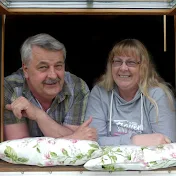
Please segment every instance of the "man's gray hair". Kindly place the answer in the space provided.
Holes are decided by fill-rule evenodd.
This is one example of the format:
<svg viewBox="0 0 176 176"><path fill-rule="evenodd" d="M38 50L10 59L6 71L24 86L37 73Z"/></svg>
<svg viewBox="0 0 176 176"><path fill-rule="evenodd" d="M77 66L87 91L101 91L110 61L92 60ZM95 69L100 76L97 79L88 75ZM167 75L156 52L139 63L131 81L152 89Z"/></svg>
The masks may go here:
<svg viewBox="0 0 176 176"><path fill-rule="evenodd" d="M42 33L34 36L32 36L25 40L25 41L22 46L20 52L21 50L21 57L22 63L26 64L27 65L32 58L32 48L33 46L37 46L45 49L51 51L61 51L63 52L64 60L66 59L66 50L64 44L63 44L57 40L53 37L48 34Z"/></svg>

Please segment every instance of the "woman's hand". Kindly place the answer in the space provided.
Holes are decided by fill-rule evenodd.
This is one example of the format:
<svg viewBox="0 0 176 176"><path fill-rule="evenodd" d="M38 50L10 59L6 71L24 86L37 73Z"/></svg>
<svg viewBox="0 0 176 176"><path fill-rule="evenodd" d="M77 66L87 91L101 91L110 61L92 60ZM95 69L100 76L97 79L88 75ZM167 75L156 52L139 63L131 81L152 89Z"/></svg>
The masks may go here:
<svg viewBox="0 0 176 176"><path fill-rule="evenodd" d="M131 140L133 141L131 142L135 145L142 146L153 146L162 144L166 144L171 143L170 139L162 134L158 133L155 133L151 134L145 134L137 135L133 136Z"/></svg>

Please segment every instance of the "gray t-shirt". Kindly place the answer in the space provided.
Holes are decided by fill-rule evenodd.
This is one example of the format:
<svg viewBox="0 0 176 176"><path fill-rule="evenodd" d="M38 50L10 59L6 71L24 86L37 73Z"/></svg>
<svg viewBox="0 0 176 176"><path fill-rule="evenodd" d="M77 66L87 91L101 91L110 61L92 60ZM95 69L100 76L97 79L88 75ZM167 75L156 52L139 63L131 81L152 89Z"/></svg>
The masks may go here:
<svg viewBox="0 0 176 176"><path fill-rule="evenodd" d="M86 120L91 116L93 117L93 122L89 125L97 129L98 137L98 141L101 146L112 145L126 145L131 144L131 136L138 134L143 134L160 133L168 137L172 142L176 142L176 111L172 110L169 104L168 99L163 90L158 87L149 89L149 95L157 102L158 108L159 113L157 118L155 106L138 90L135 96L132 100L128 102L121 98L118 94L118 88L113 89L113 97L112 95L112 91L107 92L105 89L96 85L92 90L89 96L88 104L86 112ZM112 114L110 110L110 109L112 109ZM112 108L110 107L112 103ZM111 124L109 123L111 120Z"/></svg>

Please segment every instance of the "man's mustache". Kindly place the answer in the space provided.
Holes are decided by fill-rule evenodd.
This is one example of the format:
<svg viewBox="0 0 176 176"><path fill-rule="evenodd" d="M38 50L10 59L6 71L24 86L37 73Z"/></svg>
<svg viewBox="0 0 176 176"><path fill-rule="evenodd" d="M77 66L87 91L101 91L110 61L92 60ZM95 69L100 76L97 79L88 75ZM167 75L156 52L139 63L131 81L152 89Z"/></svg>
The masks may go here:
<svg viewBox="0 0 176 176"><path fill-rule="evenodd" d="M54 79L48 79L43 81L43 84L55 84L61 80L58 78Z"/></svg>

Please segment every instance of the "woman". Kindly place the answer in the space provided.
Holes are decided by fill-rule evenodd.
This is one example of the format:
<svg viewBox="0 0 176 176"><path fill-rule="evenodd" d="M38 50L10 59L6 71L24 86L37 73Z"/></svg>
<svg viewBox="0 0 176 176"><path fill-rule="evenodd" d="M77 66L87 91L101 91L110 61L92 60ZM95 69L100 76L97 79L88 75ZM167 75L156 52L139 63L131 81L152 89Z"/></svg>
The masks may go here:
<svg viewBox="0 0 176 176"><path fill-rule="evenodd" d="M109 55L106 72L92 90L89 99L86 114L86 120L92 115L93 119L91 126L97 129L99 144L103 146L110 145L127 145L129 144L147 146L165 144L176 141L176 116L174 104L174 98L172 92L162 78L157 73L152 63L147 50L141 42L135 39L126 39L116 44L113 48Z"/></svg>

